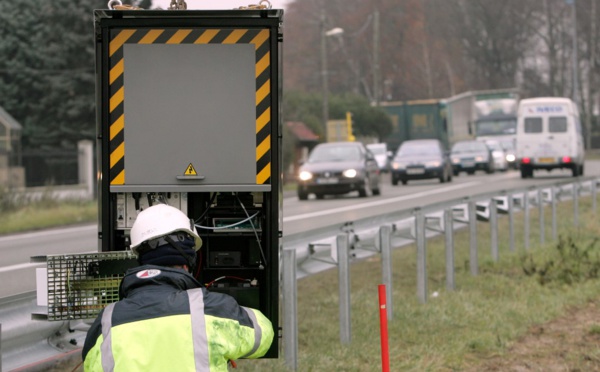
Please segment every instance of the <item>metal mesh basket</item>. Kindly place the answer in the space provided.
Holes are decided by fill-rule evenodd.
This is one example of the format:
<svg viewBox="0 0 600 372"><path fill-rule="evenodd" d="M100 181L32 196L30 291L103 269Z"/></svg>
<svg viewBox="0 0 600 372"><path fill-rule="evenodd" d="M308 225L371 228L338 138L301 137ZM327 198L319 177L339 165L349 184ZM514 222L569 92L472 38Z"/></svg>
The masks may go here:
<svg viewBox="0 0 600 372"><path fill-rule="evenodd" d="M138 265L134 255L129 251L116 251L85 254L47 256L48 313L48 320L65 320L94 318L107 305L119 299L119 285L127 269Z"/></svg>

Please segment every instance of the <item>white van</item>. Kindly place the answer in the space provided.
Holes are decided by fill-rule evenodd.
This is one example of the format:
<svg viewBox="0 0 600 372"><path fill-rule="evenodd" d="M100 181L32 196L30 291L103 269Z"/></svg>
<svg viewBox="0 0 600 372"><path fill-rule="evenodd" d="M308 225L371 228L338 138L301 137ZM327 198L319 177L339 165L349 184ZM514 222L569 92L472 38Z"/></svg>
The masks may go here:
<svg viewBox="0 0 600 372"><path fill-rule="evenodd" d="M578 109L574 102L570 98L544 97L524 99L519 102L516 144L517 154L522 178L533 177L533 171L537 169L545 169L549 171L553 169L562 168L571 169L573 177L583 175L584 165L584 144Z"/></svg>

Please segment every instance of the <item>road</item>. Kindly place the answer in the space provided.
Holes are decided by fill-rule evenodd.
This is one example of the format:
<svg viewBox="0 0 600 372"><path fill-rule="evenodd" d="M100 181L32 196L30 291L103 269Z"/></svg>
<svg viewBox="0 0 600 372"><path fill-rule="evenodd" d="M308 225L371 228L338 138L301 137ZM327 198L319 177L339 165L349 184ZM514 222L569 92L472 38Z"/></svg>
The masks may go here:
<svg viewBox="0 0 600 372"><path fill-rule="evenodd" d="M284 236L312 230L320 227L339 224L358 219L430 204L437 202L488 192L545 184L570 179L570 173L566 171L539 172L531 179L522 179L516 170L488 175L482 172L469 176L463 173L451 182L442 184L435 180L412 181L405 185L392 186L388 175L383 175L382 195L375 197L359 198L352 194L336 197L327 197L322 200L310 199L306 201L300 201L293 195L284 199ZM4 285L0 287L0 299L16 294L35 290L35 268L45 267L45 264L30 264L30 257L43 255L93 252L97 250L96 225L87 225L61 229L57 229L0 237L0 253L3 258L0 270L0 280ZM600 160L586 162L586 176L600 176Z"/></svg>

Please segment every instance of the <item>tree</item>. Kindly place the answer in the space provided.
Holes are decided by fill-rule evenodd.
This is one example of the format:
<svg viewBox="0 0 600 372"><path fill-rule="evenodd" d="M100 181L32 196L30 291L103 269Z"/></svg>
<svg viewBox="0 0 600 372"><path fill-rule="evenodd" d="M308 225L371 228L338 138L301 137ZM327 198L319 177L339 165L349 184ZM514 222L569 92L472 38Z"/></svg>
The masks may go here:
<svg viewBox="0 0 600 372"><path fill-rule="evenodd" d="M8 2L0 2L0 56L0 104L24 126L23 139L25 148L74 147L78 140L95 138L95 93L93 9L106 8L106 1L66 0L54 0L50 2L41 2L34 0L16 0Z"/></svg>
<svg viewBox="0 0 600 372"><path fill-rule="evenodd" d="M371 106L369 101L363 96L348 93L341 95L331 95L330 99L330 119L346 119L346 112L351 112L353 116L354 128L354 134L361 136L373 136L381 139L387 136L391 131L392 127L391 120L387 114L380 108ZM322 138L325 138L324 128L323 128L321 115L322 96L319 94L296 91L288 91L284 96L284 122L289 121L299 121L303 122L312 129L314 133L318 135Z"/></svg>

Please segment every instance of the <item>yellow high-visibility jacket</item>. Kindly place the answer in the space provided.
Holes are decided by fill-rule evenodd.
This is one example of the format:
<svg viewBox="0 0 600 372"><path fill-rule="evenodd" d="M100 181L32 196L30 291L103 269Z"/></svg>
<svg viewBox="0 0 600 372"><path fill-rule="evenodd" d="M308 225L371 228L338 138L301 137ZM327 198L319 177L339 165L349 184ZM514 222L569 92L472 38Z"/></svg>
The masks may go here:
<svg viewBox="0 0 600 372"><path fill-rule="evenodd" d="M274 336L272 324L260 311L240 306L231 296L219 293L210 292L184 270L148 265L128 270L120 287L122 300L109 305L102 310L88 332L82 352L85 371L146 372L189 371L226 372L228 361L243 358L257 358L263 356L269 349Z"/></svg>

